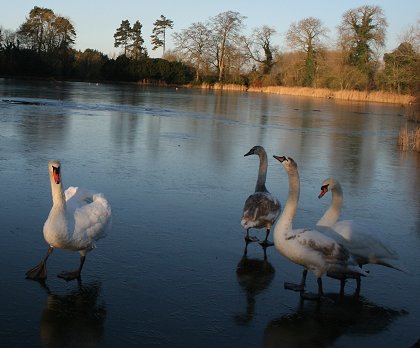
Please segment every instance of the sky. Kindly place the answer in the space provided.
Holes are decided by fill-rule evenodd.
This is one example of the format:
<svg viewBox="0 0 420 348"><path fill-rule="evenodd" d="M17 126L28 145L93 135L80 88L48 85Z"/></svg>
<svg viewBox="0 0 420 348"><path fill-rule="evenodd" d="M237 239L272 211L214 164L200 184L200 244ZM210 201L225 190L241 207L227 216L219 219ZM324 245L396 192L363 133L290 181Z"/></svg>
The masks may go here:
<svg viewBox="0 0 420 348"><path fill-rule="evenodd" d="M132 26L138 19L143 26L142 33L150 57L161 57L162 49L152 50L150 40L153 28L153 23L163 15L174 22L174 28L167 31L166 49L174 48L171 34L187 28L194 22L204 22L222 12L229 11L235 11L246 17L244 21L244 34L249 35L254 28L266 25L274 28L278 34L273 39L273 43L279 46L282 50L287 49L284 41L286 33L291 24L308 17L314 17L320 20L329 30L331 45L335 42L337 28L345 11L365 5L377 5L383 9L388 22L386 46L386 51L390 51L398 46L400 37L420 16L420 0L380 0L374 1L362 0L261 0L257 1L243 0L162 0L158 1L126 0L113 1L107 0L96 1L82 0L41 0L37 1L25 0L11 0L2 2L0 14L0 26L4 29L17 30L26 19L31 9L35 6L47 8L53 10L55 14L69 18L76 29L76 39L75 48L82 51L88 48L97 50L114 58L121 53L121 49L114 47L114 33L123 20L128 19Z"/></svg>

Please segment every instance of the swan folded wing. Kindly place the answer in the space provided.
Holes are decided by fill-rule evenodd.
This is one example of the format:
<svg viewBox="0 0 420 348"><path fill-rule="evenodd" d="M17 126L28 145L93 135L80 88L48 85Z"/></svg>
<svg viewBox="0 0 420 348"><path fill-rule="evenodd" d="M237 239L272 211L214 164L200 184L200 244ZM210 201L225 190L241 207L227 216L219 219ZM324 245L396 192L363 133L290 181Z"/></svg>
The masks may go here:
<svg viewBox="0 0 420 348"><path fill-rule="evenodd" d="M347 263L350 259L350 255L347 249L346 249L334 240L315 230L301 230L296 236L297 241L303 246L309 248L318 252L322 254L323 258L328 262L341 263Z"/></svg>
<svg viewBox="0 0 420 348"><path fill-rule="evenodd" d="M73 211L80 207L93 202L93 196L98 193L94 191L78 187L73 187L71 186L65 190L65 196L67 208L69 211Z"/></svg>
<svg viewBox="0 0 420 348"><path fill-rule="evenodd" d="M249 196L246 201L244 207L243 212L244 210L243 217L241 223L244 228L247 228L259 226L264 226L267 221L273 222L278 216L280 212L280 205L278 200L274 196L269 193L263 192L258 192Z"/></svg>
<svg viewBox="0 0 420 348"><path fill-rule="evenodd" d="M93 247L96 240L105 237L110 221L111 213L111 209L109 204L103 195L99 193L95 193L91 198L92 202L79 207L74 211L75 223L73 239L79 242L80 245L85 244Z"/></svg>
<svg viewBox="0 0 420 348"><path fill-rule="evenodd" d="M373 263L380 259L399 259L398 253L393 250L382 242L378 237L377 238L370 227L353 220L344 220L338 222L331 227L334 231L345 239L343 245L350 249L351 253L365 258Z"/></svg>

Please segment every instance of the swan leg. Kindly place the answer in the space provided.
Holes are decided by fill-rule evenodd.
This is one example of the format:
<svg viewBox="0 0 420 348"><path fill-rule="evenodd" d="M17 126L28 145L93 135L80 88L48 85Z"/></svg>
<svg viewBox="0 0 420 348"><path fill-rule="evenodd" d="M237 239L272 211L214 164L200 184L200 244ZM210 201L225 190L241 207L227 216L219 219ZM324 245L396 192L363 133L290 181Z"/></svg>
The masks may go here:
<svg viewBox="0 0 420 348"><path fill-rule="evenodd" d="M303 299L310 300L314 300L318 301L322 298L323 294L322 278L320 276L318 279L317 277L318 288L318 292L317 294L305 292L301 292L301 298Z"/></svg>
<svg viewBox="0 0 420 348"><path fill-rule="evenodd" d="M356 279L356 285L357 283L356 287L355 294L357 296L359 296L361 287L361 278L359 275Z"/></svg>
<svg viewBox="0 0 420 348"><path fill-rule="evenodd" d="M26 272L26 278L29 279L42 281L46 279L47 279L47 270L46 263L48 258L53 251L54 247L50 246L45 257L44 257L40 263Z"/></svg>
<svg viewBox="0 0 420 348"><path fill-rule="evenodd" d="M269 241L268 242L268 237L270 232L270 228L267 228L266 232L266 236L264 240L260 242L259 243L264 246L273 246L274 244L273 242Z"/></svg>
<svg viewBox="0 0 420 348"><path fill-rule="evenodd" d="M63 279L67 281L70 281L76 279L80 279L81 270L82 270L85 260L85 255L81 255L80 258L80 264L78 269L73 271L64 271L57 275L58 277Z"/></svg>
<svg viewBox="0 0 420 348"><path fill-rule="evenodd" d="M344 296L344 290L346 282L346 280L347 279L344 278L340 279L340 296Z"/></svg>
<svg viewBox="0 0 420 348"><path fill-rule="evenodd" d="M245 240L249 242L257 242L258 240L257 238L253 236L249 236L249 229L247 229L247 234L246 232Z"/></svg>
<svg viewBox="0 0 420 348"><path fill-rule="evenodd" d="M305 287L307 274L308 273L307 269L304 269L302 275L301 281L300 284L291 283L287 282L284 283L284 288L289 290L303 292Z"/></svg>
<svg viewBox="0 0 420 348"><path fill-rule="evenodd" d="M262 246L264 253L264 261L267 261L267 251L266 253L267 246L262 245L264 246Z"/></svg>
<svg viewBox="0 0 420 348"><path fill-rule="evenodd" d="M243 256L247 256L247 251L248 245L250 242L251 241L245 240L245 248L243 254Z"/></svg>

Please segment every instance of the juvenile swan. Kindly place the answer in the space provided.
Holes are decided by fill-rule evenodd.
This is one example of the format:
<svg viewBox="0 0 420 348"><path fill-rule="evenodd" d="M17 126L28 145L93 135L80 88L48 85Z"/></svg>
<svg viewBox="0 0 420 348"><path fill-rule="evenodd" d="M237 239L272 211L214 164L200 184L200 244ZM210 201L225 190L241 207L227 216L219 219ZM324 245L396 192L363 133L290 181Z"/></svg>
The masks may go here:
<svg viewBox="0 0 420 348"><path fill-rule="evenodd" d="M351 257L347 249L342 246L334 240L315 230L300 228L302 229L292 229L292 222L296 212L299 199L300 189L300 182L297 164L292 158L288 157L272 156L280 162L281 162L288 175L289 181L289 191L287 200L282 213L274 228L274 243L277 250L283 255L291 261L304 267L301 284L295 284L285 283L285 288L301 292L301 297L309 299L318 299L323 295L322 282L322 275L326 274L341 277L355 275L368 275L356 263ZM307 270L311 271L315 274L318 284L318 294L309 294L304 292Z"/></svg>
<svg viewBox="0 0 420 348"><path fill-rule="evenodd" d="M268 163L266 151L262 146L255 146L243 156L255 155L259 155L259 171L254 193L248 197L244 204L243 213L241 220L241 224L246 231L245 241L257 241L256 237L249 237L249 231L252 228L266 228L266 238L260 243L263 245L274 245L268 239L271 227L279 215L281 210L281 206L277 198L270 193L265 186Z"/></svg>
<svg viewBox="0 0 420 348"><path fill-rule="evenodd" d="M376 235L372 227L354 220L344 220L338 221L340 215L343 202L343 192L340 183L336 180L332 178L327 178L322 184L320 193L318 198L322 198L328 191L331 191L332 197L331 205L317 223L317 229L333 238L348 249L360 267L366 264L376 264L396 269L403 271L389 262L390 258L395 260L399 258L397 253L383 243ZM357 284L356 293L360 293L360 276L356 277ZM341 279L341 292L344 292L345 279Z"/></svg>
<svg viewBox="0 0 420 348"><path fill-rule="evenodd" d="M48 167L51 185L53 205L51 209L48 217L44 225L43 232L45 240L50 246L46 255L38 265L26 272L27 278L37 280L45 280L47 277L47 270L46 263L48 258L55 248L80 252L80 263L79 268L73 271L63 271L58 276L68 281L79 278L85 259L87 253L95 247L95 241L105 236L107 231L110 226L111 214L111 208L108 202L102 194L91 191L81 189L77 187L69 187L64 193L61 177L61 165L59 161L54 160L49 162Z"/></svg>

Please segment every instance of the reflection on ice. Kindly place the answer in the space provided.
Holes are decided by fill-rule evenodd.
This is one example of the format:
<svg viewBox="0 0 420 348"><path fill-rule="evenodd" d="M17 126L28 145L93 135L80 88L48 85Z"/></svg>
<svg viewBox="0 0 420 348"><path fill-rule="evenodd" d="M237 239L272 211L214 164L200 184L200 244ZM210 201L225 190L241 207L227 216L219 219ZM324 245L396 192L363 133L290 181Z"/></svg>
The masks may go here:
<svg viewBox="0 0 420 348"><path fill-rule="evenodd" d="M398 311L393 309L382 307L361 297L347 296L342 296L335 294L327 294L325 299L320 302L307 302L301 301L295 313L290 313L282 316L269 322L264 333L264 347L323 347L330 346L336 339L345 334L350 335L373 335L384 331L389 324L399 316L409 314L402 310Z"/></svg>
<svg viewBox="0 0 420 348"><path fill-rule="evenodd" d="M106 307L104 302L97 302L101 291L101 284L97 282L85 285L79 282L78 288L65 295L60 295L52 293L49 288L45 286L46 291L48 295L46 303L41 316L40 334L42 342L45 347L96 347L100 345L104 330L104 325L106 314Z"/></svg>
<svg viewBox="0 0 420 348"><path fill-rule="evenodd" d="M245 325L251 321L253 317L255 308L255 297L268 288L273 280L275 274L275 270L271 263L267 259L266 250L266 246L262 247L264 251L264 259L256 258L248 258L247 253L248 241L246 241L245 252L237 265L236 274L238 283L245 293L246 297L246 312L235 316L235 321L241 325Z"/></svg>

